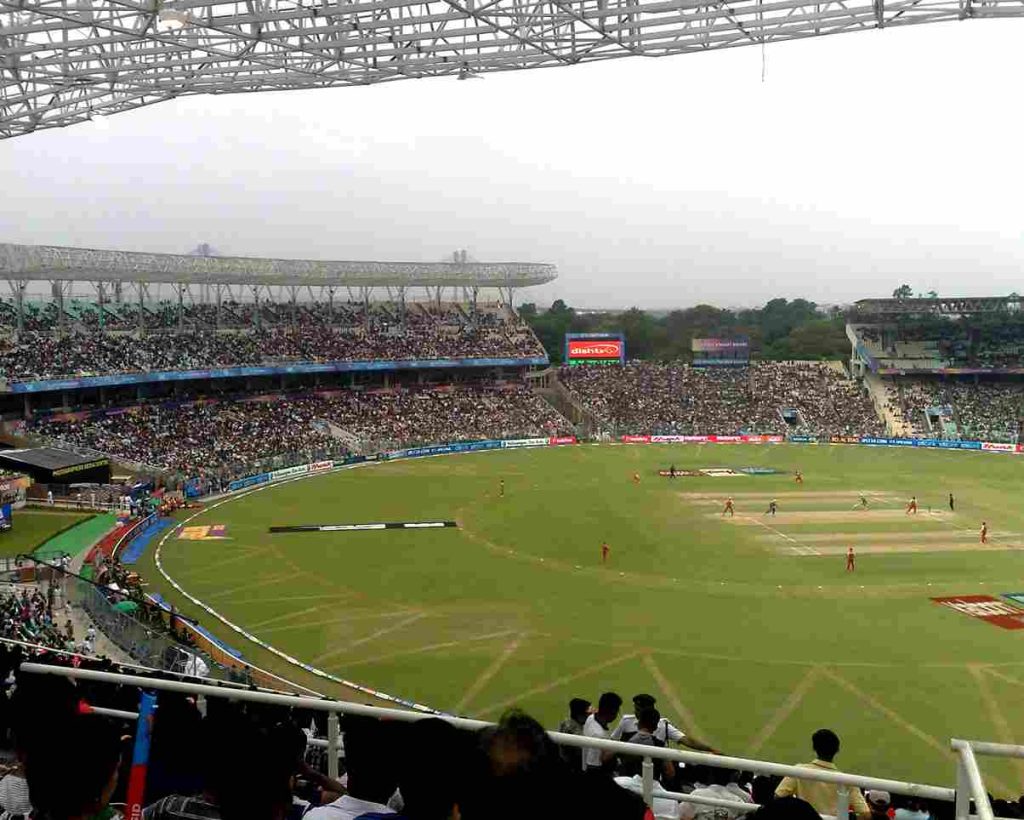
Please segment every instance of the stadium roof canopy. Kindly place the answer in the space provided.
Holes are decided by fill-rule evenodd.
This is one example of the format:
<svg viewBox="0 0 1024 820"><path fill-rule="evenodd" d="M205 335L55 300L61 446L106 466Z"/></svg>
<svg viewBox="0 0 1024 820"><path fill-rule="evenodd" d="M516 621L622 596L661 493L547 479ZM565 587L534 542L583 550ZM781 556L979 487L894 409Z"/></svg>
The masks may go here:
<svg viewBox="0 0 1024 820"><path fill-rule="evenodd" d="M231 285L303 286L318 287L463 287L520 288L551 282L557 277L557 268L550 264L453 262L427 263L332 261L200 256L8 244L0 243L0 277L12 281L63 281Z"/></svg>
<svg viewBox="0 0 1024 820"><path fill-rule="evenodd" d="M1017 312L1024 309L1024 298L1014 295L1006 297L955 297L947 298L863 299L855 302L854 307L858 313L865 316L886 317L894 317L914 315L928 315L951 316L991 313Z"/></svg>
<svg viewBox="0 0 1024 820"><path fill-rule="evenodd" d="M405 79L444 76L465 78L478 73L556 66L627 56L662 56L877 28L980 17L1024 16L1021 0L772 0L732 0L728 3L696 0L365 0L0 0L0 137L10 137L141 107L181 96L362 85Z"/></svg>

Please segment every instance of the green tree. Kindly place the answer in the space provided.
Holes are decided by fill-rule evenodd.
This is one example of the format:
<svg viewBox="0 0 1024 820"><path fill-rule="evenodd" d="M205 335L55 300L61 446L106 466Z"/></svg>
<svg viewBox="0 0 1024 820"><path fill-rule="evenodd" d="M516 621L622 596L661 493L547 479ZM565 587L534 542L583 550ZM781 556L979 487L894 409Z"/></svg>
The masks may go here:
<svg viewBox="0 0 1024 820"><path fill-rule="evenodd" d="M911 298L913 294L913 290L908 284L904 283L893 291L892 296L894 299L903 300Z"/></svg>

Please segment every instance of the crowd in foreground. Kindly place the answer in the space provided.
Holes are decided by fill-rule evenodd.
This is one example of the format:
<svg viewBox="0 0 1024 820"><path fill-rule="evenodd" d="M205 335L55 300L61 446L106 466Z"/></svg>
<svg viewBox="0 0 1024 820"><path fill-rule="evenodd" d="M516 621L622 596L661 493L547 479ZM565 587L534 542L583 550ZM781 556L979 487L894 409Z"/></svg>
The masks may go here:
<svg viewBox="0 0 1024 820"><path fill-rule="evenodd" d="M33 332L24 333L19 339L0 342L0 372L9 382L157 371L170 371L312 362L473 358L523 358L544 356L542 347L529 329L518 325L457 328L444 325L426 325L401 329L361 328L334 328L308 324L295 327L234 331L191 330L149 334L140 338L128 333L75 333L62 336Z"/></svg>
<svg viewBox="0 0 1024 820"><path fill-rule="evenodd" d="M496 724L478 731L459 730L438 717L407 723L349 716L342 717L343 772L337 780L324 775L307 749L307 738L324 720L324 712L207 698L202 708L188 695L161 691L152 730L152 745L146 775L143 820L477 820L560 820L571 817L617 820L736 820L745 815L761 820L819 820L820 815L834 815L837 787L800 777L780 779L709 766L659 767L658 780L694 797L726 800L738 807L716 807L656 798L651 809L642 802L637 760L633 755L606 756L555 744L540 724L519 710L506 713ZM0 697L0 734L11 741L17 762L0 782L0 810L44 820L118 817L117 805L125 802L134 723L92 715L90 706L137 709L138 689L20 672L11 697ZM652 697L636 695L633 713L615 723L621 699L605 692L593 713L577 698L560 731L611 738L645 749L678 743L704 749L657 714ZM952 815L952 804L927 804L884 792L849 790L850 814L858 820L944 820ZM835 772L840 743L835 733L823 728L810 739L814 758L805 768ZM0 646L0 676L7 681L23 656L21 650ZM77 658L75 664L107 671L121 671L109 662ZM1020 817L1019 804L996 801L998 816ZM68 663L57 657L32 657L48 663Z"/></svg>
<svg viewBox="0 0 1024 820"><path fill-rule="evenodd" d="M366 392L342 391L279 396L274 400L201 401L141 405L126 412L96 414L87 419L37 419L29 424L30 433L46 441L101 451L118 460L140 463L190 476L207 475L230 477L246 473L252 466L281 454L290 454L289 464L304 463L344 455L356 444L366 451L426 443L562 435L573 432L570 423L522 384L489 386L448 386L440 388Z"/></svg>
<svg viewBox="0 0 1024 820"><path fill-rule="evenodd" d="M684 363L660 363L636 361L624 365L563 367L559 377L588 409L619 434L699 435L752 433L757 434L884 435L885 428L864 388L830 363L757 361L746 367L696 368Z"/></svg>

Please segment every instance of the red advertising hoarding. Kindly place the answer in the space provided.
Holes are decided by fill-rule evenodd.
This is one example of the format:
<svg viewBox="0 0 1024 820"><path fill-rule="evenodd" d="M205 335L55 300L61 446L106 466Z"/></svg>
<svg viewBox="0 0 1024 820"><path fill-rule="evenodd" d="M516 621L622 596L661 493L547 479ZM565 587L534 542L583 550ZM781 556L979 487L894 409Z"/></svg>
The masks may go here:
<svg viewBox="0 0 1024 820"><path fill-rule="evenodd" d="M583 360L590 361L620 361L623 356L623 341L619 339L602 340L586 339L568 339L568 362Z"/></svg>

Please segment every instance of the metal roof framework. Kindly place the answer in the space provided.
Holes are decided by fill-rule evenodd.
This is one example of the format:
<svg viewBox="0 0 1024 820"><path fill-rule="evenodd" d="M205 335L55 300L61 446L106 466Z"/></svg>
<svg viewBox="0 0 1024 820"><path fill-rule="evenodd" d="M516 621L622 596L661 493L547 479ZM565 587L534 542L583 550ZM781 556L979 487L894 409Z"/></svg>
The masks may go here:
<svg viewBox="0 0 1024 820"><path fill-rule="evenodd" d="M0 0L0 138L60 127L188 95L235 93L361 85L407 79L448 76L462 79L482 73L566 65L629 56L663 56L895 26L966 19L1024 16L1024 0L617 0L161 0Z"/></svg>
<svg viewBox="0 0 1024 820"><path fill-rule="evenodd" d="M1024 309L1024 297L1013 295L1005 297L951 297L947 298L863 299L855 302L854 307L860 317L896 318L906 316L958 316L1003 313L1016 313Z"/></svg>
<svg viewBox="0 0 1024 820"><path fill-rule="evenodd" d="M17 281L44 281L126 283L272 286L295 287L392 287L520 288L552 282L557 276L556 266L550 264L454 262L429 263L333 261L203 256L8 244L0 243L0 277Z"/></svg>

